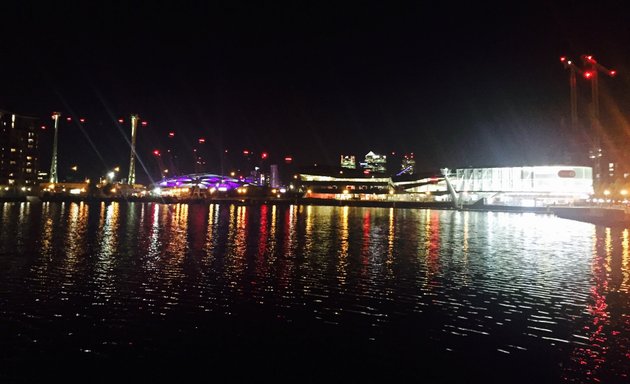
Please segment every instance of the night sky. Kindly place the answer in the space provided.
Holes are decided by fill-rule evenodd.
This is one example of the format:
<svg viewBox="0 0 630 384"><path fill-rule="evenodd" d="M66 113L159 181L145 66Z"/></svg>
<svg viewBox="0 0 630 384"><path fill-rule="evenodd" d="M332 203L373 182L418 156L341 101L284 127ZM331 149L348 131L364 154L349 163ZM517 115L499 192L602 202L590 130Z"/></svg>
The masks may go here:
<svg viewBox="0 0 630 384"><path fill-rule="evenodd" d="M568 72L558 60L564 54L578 61L581 54L592 54L602 64L619 72L615 79L600 77L601 121L617 136L626 131L630 102L630 27L624 3L568 2L502 2L507 5L434 1L409 3L379 2L243 2L239 1L169 2L78 2L71 5L3 2L1 16L0 109L43 118L42 144L50 142L51 112L88 120L83 126L63 121L60 128L60 177L72 163L94 176L118 164L126 170L129 156L129 114L136 113L149 124L138 133L138 153L145 167L154 169L153 149L175 148L182 160L181 171L189 171L185 160L196 147L206 155L208 170L218 172L218 154L227 149L233 154L245 149L279 158L291 155L297 164L337 164L341 153L363 157L369 150L388 154L414 152L419 170L471 166L534 165L563 161L562 149L570 138ZM591 92L587 80L578 78L580 118L585 119ZM49 166L50 160L42 157L42 170ZM197 142L199 136L207 140L201 149ZM138 181L146 181L139 166ZM174 139L167 138L170 131L177 133Z"/></svg>

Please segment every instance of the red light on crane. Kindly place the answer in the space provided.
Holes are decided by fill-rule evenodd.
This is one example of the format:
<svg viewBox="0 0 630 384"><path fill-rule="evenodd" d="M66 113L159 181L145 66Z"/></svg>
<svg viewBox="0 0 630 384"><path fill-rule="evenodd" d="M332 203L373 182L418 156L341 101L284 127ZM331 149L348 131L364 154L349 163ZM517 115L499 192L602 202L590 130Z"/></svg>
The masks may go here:
<svg viewBox="0 0 630 384"><path fill-rule="evenodd" d="M567 60L565 56L561 56L563 57L560 57L560 61L563 62L565 62Z"/></svg>
<svg viewBox="0 0 630 384"><path fill-rule="evenodd" d="M201 144L205 143L205 138L200 138L199 137L198 142Z"/></svg>
<svg viewBox="0 0 630 384"><path fill-rule="evenodd" d="M153 154L156 156L160 156L160 151L156 149L156 150L153 151Z"/></svg>

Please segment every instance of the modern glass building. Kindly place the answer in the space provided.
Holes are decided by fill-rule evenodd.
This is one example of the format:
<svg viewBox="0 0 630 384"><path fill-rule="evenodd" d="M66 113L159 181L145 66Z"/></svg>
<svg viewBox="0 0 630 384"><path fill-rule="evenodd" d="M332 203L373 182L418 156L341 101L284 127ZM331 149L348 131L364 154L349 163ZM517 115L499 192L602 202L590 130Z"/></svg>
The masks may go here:
<svg viewBox="0 0 630 384"><path fill-rule="evenodd" d="M481 204L515 206L545 206L555 204L569 204L576 201L588 199L593 193L593 175L591 167L579 166L552 165L548 166L499 167L487 168L464 168L448 171L446 175L455 192L455 196L449 191L445 177L437 183L406 189L406 193L433 193L439 195L436 199L451 200L455 199L461 205Z"/></svg>
<svg viewBox="0 0 630 384"><path fill-rule="evenodd" d="M354 199L375 200L416 201L451 201L461 206L477 204L531 207L558 204L570 204L577 201L588 199L593 193L593 177L591 167L577 166L554 165L549 166L500 167L488 168L463 168L447 171L446 175L437 173L406 175L399 177L376 177L354 175L350 177L346 175L300 174L301 186L319 197L338 199L348 198L349 193ZM453 188L452 192L448 187L447 178Z"/></svg>

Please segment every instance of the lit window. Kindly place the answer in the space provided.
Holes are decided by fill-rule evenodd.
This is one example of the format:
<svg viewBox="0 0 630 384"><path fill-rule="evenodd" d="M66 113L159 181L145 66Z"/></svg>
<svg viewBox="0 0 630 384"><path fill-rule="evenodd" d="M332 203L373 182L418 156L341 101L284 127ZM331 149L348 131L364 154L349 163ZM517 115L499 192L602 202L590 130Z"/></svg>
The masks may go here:
<svg viewBox="0 0 630 384"><path fill-rule="evenodd" d="M16 152L16 149L15 148L11 148L10 151L11 152Z"/></svg>

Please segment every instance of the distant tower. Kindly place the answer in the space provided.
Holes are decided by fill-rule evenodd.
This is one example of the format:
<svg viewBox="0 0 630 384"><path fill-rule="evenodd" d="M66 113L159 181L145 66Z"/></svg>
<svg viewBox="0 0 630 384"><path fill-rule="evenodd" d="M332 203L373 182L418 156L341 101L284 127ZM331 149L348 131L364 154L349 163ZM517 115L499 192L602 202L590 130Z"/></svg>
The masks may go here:
<svg viewBox="0 0 630 384"><path fill-rule="evenodd" d="M415 170L415 162L414 155L415 154L411 153L409 154L405 154L402 160L401 165L401 169L399 173L396 175L407 174L413 174Z"/></svg>
<svg viewBox="0 0 630 384"><path fill-rule="evenodd" d="M136 138L137 124L139 117L134 113L131 117L131 149L129 169L128 184L131 185L135 184L135 159L136 151L135 153Z"/></svg>
<svg viewBox="0 0 630 384"><path fill-rule="evenodd" d="M386 165L387 159L385 155L381 155L370 151L365 156L365 161L362 165L363 167L371 172L384 173L386 172Z"/></svg>
<svg viewBox="0 0 630 384"><path fill-rule="evenodd" d="M270 183L272 188L277 188L281 187L280 175L279 174L278 165L274 164L270 165Z"/></svg>
<svg viewBox="0 0 630 384"><path fill-rule="evenodd" d="M355 156L353 155L341 155L340 162L341 167L344 168L356 169L356 165Z"/></svg>
<svg viewBox="0 0 630 384"><path fill-rule="evenodd" d="M61 114L58 112L53 112L52 117L54 121L54 133L53 146L51 166L50 173L50 183L58 183L57 162L57 158L58 136L58 121Z"/></svg>

